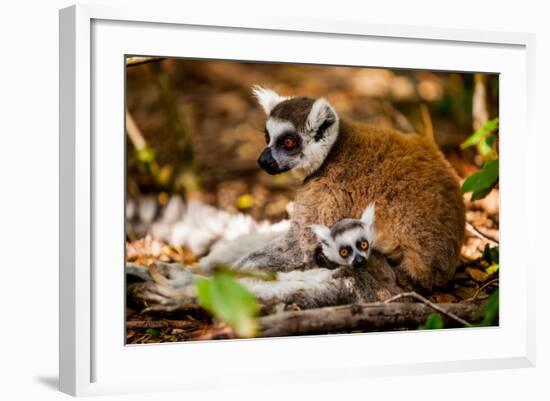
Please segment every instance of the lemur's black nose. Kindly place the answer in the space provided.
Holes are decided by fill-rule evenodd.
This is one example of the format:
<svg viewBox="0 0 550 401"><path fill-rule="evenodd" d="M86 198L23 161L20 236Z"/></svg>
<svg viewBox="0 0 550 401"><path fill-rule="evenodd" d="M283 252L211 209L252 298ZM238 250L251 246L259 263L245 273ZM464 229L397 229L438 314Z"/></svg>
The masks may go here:
<svg viewBox="0 0 550 401"><path fill-rule="evenodd" d="M273 157L271 152L271 148L266 147L258 159L258 165L263 169L269 174L273 175L278 174L281 172L279 167L276 161Z"/></svg>
<svg viewBox="0 0 550 401"><path fill-rule="evenodd" d="M352 267L355 268L360 268L365 266L366 264L367 259L360 255L356 255L352 262Z"/></svg>

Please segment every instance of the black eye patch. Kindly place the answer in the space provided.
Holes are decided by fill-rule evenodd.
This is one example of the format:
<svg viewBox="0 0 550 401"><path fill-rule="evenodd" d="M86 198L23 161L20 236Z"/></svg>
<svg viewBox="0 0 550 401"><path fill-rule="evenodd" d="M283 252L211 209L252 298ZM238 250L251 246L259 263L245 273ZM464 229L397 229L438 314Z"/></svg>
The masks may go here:
<svg viewBox="0 0 550 401"><path fill-rule="evenodd" d="M299 150L302 142L301 138L296 132L292 131L287 131L282 134L277 138L276 142L276 146L286 151L294 151Z"/></svg>
<svg viewBox="0 0 550 401"><path fill-rule="evenodd" d="M345 259L349 257L352 253L352 248L349 246L344 246L340 248L339 253L340 256Z"/></svg>
<svg viewBox="0 0 550 401"><path fill-rule="evenodd" d="M333 118L329 117L320 125L315 134L314 139L317 142L322 139L327 129L334 124L335 120Z"/></svg>
<svg viewBox="0 0 550 401"><path fill-rule="evenodd" d="M366 251L369 247L370 246L368 241L365 239L363 238L356 242L356 248L361 251Z"/></svg>

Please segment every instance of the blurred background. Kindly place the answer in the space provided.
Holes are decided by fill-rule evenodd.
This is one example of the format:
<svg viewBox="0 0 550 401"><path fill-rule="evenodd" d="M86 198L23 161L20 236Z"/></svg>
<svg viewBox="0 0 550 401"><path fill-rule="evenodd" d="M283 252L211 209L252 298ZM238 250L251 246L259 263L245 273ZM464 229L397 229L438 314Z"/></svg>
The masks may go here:
<svg viewBox="0 0 550 401"><path fill-rule="evenodd" d="M292 173L270 176L259 168L256 161L264 146L263 131L265 116L251 93L251 87L257 84L269 87L284 95L324 96L330 101L341 116L420 135L432 135L460 176L464 178L474 173L483 166L484 158L478 147L460 147L478 129L498 115L498 75L291 64L131 57L127 59L126 79L127 175L127 240L137 240L149 234L168 243L187 247L195 257L204 254L218 238L231 239L240 234L262 230L262 222L274 223L287 217L286 207L300 182ZM487 215L498 225L498 196L491 194L470 207L472 213L479 209L485 222ZM196 217L191 219L190 207Z"/></svg>

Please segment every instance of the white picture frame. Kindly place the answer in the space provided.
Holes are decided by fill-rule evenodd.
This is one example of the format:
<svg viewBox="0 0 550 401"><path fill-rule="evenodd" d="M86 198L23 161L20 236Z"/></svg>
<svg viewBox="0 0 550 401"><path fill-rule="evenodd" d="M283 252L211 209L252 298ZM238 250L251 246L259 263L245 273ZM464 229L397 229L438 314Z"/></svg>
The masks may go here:
<svg viewBox="0 0 550 401"><path fill-rule="evenodd" d="M422 27L377 25L360 22L264 18L250 14L239 19L189 13L179 10L79 5L60 10L60 390L73 395L85 395L208 388L262 383L350 378L360 380L366 377L535 366L533 252L519 252L533 246L515 228L535 225L535 150L521 144L536 141L532 127L534 104L534 36L529 34L442 29ZM494 72L501 74L500 94L501 180L501 306L500 327L494 328L225 341L127 347L124 343L124 295L123 284L124 226L124 108L124 54L378 66L404 68ZM139 366L163 366L163 372L140 373ZM321 46L332 51L313 52Z"/></svg>

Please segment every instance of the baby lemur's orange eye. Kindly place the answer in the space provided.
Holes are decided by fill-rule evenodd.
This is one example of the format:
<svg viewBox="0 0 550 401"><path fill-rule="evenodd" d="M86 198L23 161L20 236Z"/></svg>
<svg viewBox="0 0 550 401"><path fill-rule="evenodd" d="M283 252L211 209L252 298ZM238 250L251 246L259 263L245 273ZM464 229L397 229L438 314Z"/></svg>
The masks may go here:
<svg viewBox="0 0 550 401"><path fill-rule="evenodd" d="M267 144L269 144L270 140L270 139L269 135L267 131L264 132L265 138L266 145Z"/></svg>
<svg viewBox="0 0 550 401"><path fill-rule="evenodd" d="M368 249L369 245L369 243L367 241L363 240L364 241L360 241L359 246L361 250L365 250Z"/></svg>
<svg viewBox="0 0 550 401"><path fill-rule="evenodd" d="M341 248L339 252L340 256L344 258L346 258L349 254L349 250L346 248Z"/></svg>
<svg viewBox="0 0 550 401"><path fill-rule="evenodd" d="M283 142L283 146L287 149L292 149L296 145L296 141L292 138L290 137L286 137Z"/></svg>

